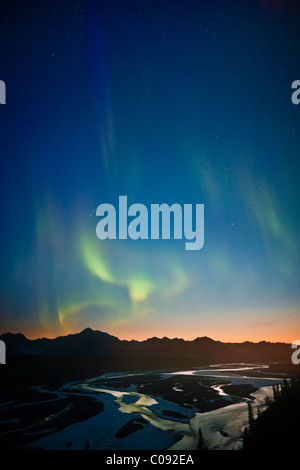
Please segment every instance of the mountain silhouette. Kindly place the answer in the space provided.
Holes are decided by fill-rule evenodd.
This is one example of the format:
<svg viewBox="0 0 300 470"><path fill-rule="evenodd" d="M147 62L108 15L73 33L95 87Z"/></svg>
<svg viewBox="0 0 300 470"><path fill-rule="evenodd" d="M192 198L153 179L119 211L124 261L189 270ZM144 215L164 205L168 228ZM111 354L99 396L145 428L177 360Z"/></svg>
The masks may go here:
<svg viewBox="0 0 300 470"><path fill-rule="evenodd" d="M291 345L284 343L274 343L263 341L256 343L247 341L242 343L225 343L206 337L198 337L193 340L186 340L178 338L171 339L166 337L161 338L153 337L143 341L131 340L132 341L123 340L104 332L87 328L79 333L62 336L52 339L42 338L31 340L20 333L16 334L8 333L1 335L0 339L5 342L8 355L45 355L68 356L119 356L130 357L134 356L145 357L181 357L214 360L221 362L230 361L290 361L291 351Z"/></svg>

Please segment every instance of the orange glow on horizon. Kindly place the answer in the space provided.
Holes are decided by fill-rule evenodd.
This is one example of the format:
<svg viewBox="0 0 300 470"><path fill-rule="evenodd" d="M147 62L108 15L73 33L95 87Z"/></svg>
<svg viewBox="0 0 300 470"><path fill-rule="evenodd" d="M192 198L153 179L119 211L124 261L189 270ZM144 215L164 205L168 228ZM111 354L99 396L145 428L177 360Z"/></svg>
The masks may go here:
<svg viewBox="0 0 300 470"><path fill-rule="evenodd" d="M242 343L246 341L257 343L261 341L274 342L278 342L290 344L294 341L300 338L300 325L291 327L290 325L285 328L281 325L276 328L263 328L258 331L253 328L232 329L229 325L220 325L213 328L197 328L177 326L162 328L143 328L131 325L121 326L123 327L104 328L86 325L94 330L102 331L117 337L121 340L129 340L143 341L149 338L156 337L160 338L167 337L171 339L178 338L188 341L192 341L198 337L208 337L216 341L227 343ZM80 333L84 328L81 328L67 331L60 328L55 329L33 328L29 329L25 327L22 329L6 329L12 333L21 333L31 340L39 338L47 338L52 339L61 336L65 336L72 334Z"/></svg>
<svg viewBox="0 0 300 470"><path fill-rule="evenodd" d="M240 331L232 331L227 333L224 328L220 327L219 329L212 330L198 329L200 330L191 329L191 332L185 331L183 333L182 329L165 331L157 332L157 330L149 331L134 331L134 329L129 332L120 330L119 333L116 331L111 331L108 333L121 339L126 340L132 340L143 341L149 338L156 337L161 338L166 337L170 339L176 338L191 341L199 337L209 337L215 341L219 341L225 343L242 343L247 341L255 343L263 341L276 343L277 342L290 344L297 339L300 338L300 325L297 329L288 330L284 331L281 327L280 332L275 331L271 331L267 334L263 334L262 332L248 332L244 330Z"/></svg>
<svg viewBox="0 0 300 470"><path fill-rule="evenodd" d="M149 338L156 337L180 338L191 341L197 338L206 336L216 341L227 343L242 343L247 341L257 343L261 341L274 342L280 342L290 344L294 341L300 339L300 329L299 312L297 308L286 311L282 310L272 311L265 310L253 312L216 312L212 314L207 313L200 315L194 312L181 316L169 318L157 315L144 318L137 322L124 322L120 324L112 324L95 321L91 323L78 322L63 328L59 323L39 325L31 325L27 323L19 323L17 328L10 328L8 324L2 325L1 332L22 333L29 339L43 338L43 337L51 339L60 336L79 333L87 327L104 332L123 340L132 340L143 341Z"/></svg>

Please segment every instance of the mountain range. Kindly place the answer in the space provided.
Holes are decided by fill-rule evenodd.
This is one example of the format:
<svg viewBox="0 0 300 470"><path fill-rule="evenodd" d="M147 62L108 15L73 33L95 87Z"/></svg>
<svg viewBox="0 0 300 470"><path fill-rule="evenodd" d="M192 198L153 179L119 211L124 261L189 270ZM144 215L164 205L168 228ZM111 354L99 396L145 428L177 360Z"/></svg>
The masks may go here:
<svg viewBox="0 0 300 470"><path fill-rule="evenodd" d="M256 343L246 341L242 343L225 343L206 337L198 337L193 340L187 340L175 338L171 339L166 337L160 338L155 337L142 341L130 340L121 340L107 333L87 328L79 333L62 336L52 339L42 338L31 340L20 333L16 334L6 333L0 336L0 340L5 342L8 355L89 356L132 357L172 357L208 359L222 362L227 361L290 361L291 353L291 345L286 343L274 343L263 341Z"/></svg>

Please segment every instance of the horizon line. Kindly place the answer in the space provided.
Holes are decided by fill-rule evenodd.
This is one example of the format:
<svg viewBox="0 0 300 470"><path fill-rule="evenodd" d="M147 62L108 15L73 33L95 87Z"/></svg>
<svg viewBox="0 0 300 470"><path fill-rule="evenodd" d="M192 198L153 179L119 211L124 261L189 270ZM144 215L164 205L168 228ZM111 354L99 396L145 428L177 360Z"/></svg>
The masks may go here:
<svg viewBox="0 0 300 470"><path fill-rule="evenodd" d="M185 339L181 337L169 337L165 335L161 337L155 336L147 337L146 339L138 340L133 338L131 339L121 339L117 336L106 331L90 328L92 327L86 327L79 331L74 333L69 333L51 337L42 336L38 336L33 338L27 336L21 332L13 333L9 331L0 334L0 337L7 334L16 335L20 335L24 336L27 340L32 341L40 340L44 339L53 340L64 337L78 335L85 331L89 330L93 332L99 332L110 336L116 338L120 341L124 341L128 342L135 341L140 343L152 339L156 339L161 340L165 339L172 340L181 340L187 342L192 342L198 339L206 338L212 341L221 343L226 344L239 344L248 343L257 344L261 343L282 344L292 344L292 342L276 341L265 340L255 341L248 340L240 341L225 341L214 339L206 335L202 336L197 336L193 339Z"/></svg>

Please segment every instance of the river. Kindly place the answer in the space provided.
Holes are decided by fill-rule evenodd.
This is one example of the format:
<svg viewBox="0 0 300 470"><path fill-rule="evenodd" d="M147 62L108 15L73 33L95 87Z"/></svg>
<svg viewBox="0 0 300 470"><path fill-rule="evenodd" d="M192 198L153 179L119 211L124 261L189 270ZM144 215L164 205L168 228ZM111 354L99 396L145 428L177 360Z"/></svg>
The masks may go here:
<svg viewBox="0 0 300 470"><path fill-rule="evenodd" d="M128 372L107 374L81 382L67 383L58 390L52 392L57 396L88 396L101 401L104 405L104 411L92 417L40 438L28 446L55 449L65 448L67 440L71 448L82 448L88 440L90 448L101 449L155 449L188 450L197 449L199 437L198 433L200 426L206 446L210 449L239 449L242 444L241 436L244 428L248 423L248 401L251 400L254 414L265 408L265 398L272 395L272 385L282 383L282 378L274 377L268 371L268 365L224 364L189 370L137 372ZM199 412L197 398L191 398L190 383L185 381L193 379L193 384L200 387L212 397L203 399L203 403L213 408L208 411ZM247 396L238 396L223 391L225 386L251 386L254 390ZM148 393L140 391L151 387L156 387L156 392ZM118 438L119 429L124 430L122 438ZM172 392L165 386L171 383ZM183 400L190 398L189 404ZM176 402L176 397L180 397L180 401ZM173 399L168 399L171 392ZM51 420L55 422L55 415ZM40 393L44 390L40 387ZM43 391L49 393L49 389Z"/></svg>

